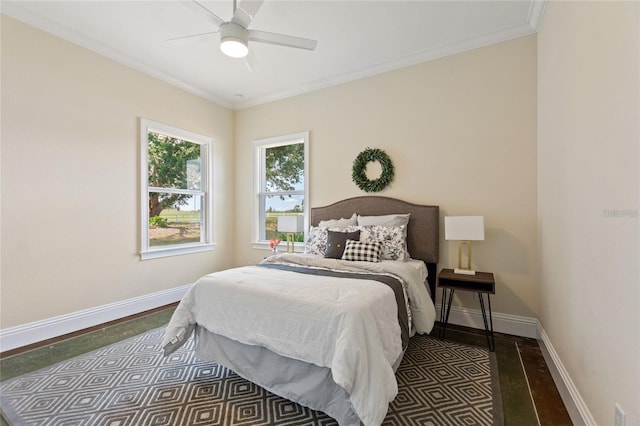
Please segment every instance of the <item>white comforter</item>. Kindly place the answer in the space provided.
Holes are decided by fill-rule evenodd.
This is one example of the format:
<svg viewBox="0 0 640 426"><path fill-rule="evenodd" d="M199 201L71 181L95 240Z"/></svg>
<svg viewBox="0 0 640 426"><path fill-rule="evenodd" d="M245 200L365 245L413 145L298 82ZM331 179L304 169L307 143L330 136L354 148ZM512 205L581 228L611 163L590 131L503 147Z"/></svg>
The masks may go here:
<svg viewBox="0 0 640 426"><path fill-rule="evenodd" d="M246 344L263 346L281 355L330 368L335 382L347 391L354 409L365 425L380 425L385 417L389 404L397 394L397 385L392 366L402 353L401 333L397 318L397 306L393 291L386 285L376 281L308 275L257 266L247 266L206 275L196 282L179 304L166 330L162 345L175 348L175 344L186 340L193 324L198 324L209 331ZM395 275L403 281L410 303L414 327L420 333L430 332L435 318L435 310L424 285L425 271L408 262L349 262L312 256L283 254L266 259L265 263L281 263L354 272L383 273Z"/></svg>

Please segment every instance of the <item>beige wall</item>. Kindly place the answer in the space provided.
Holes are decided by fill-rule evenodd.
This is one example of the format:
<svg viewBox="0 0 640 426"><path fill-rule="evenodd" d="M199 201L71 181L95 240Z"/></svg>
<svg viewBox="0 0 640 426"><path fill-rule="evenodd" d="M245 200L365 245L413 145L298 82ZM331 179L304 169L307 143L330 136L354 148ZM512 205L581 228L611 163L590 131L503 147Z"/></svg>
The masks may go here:
<svg viewBox="0 0 640 426"><path fill-rule="evenodd" d="M496 272L498 288L494 311L536 317L537 307L535 240L535 37L528 37L392 72L282 101L234 113L4 16L2 32L2 225L2 329L187 284L205 272L261 259L265 252L251 249L251 216L252 140L310 129L311 133L311 206L321 205L362 193L351 181L351 163L366 146L385 148L396 164L396 179L384 195L441 205L443 214L485 214L488 240L474 245L475 267ZM216 252L140 262L138 258L138 120L141 116L211 136L215 141L215 238L219 248ZM455 265L454 245L445 243L442 250L441 266ZM463 296L463 304L475 308L477 303ZM228 212L233 205L238 213L236 222Z"/></svg>
<svg viewBox="0 0 640 426"><path fill-rule="evenodd" d="M626 425L640 425L640 330L639 219L636 215L640 204L640 131L639 61L640 45L640 2L550 2L547 7L538 39L538 183L539 236L541 296L540 322L598 425L614 425L614 404L618 402L627 414ZM631 217L606 217L606 209L630 209Z"/></svg>
<svg viewBox="0 0 640 426"><path fill-rule="evenodd" d="M116 302L190 283L204 273L231 266L233 253L227 242L232 241L233 217L227 213L233 205L233 112L2 15L2 231L2 300L1 329ZM139 261L139 116L209 136L214 139L215 237L218 248L214 252L145 261Z"/></svg>
<svg viewBox="0 0 640 426"><path fill-rule="evenodd" d="M379 194L415 202L440 205L443 215L485 215L486 241L474 244L474 258L477 269L496 272L497 293L493 301L494 312L536 317L538 309L536 242L536 37L529 36L284 100L236 112L236 252L236 264L252 263L262 258L266 252L251 249L252 231L252 140L307 130L310 130L310 206L321 206L349 196L364 195L351 180L351 169L354 158L367 146L384 149L395 163L396 176L390 188ZM443 241L440 266L449 267L458 262L454 244ZM477 309L477 302L463 295L465 305Z"/></svg>

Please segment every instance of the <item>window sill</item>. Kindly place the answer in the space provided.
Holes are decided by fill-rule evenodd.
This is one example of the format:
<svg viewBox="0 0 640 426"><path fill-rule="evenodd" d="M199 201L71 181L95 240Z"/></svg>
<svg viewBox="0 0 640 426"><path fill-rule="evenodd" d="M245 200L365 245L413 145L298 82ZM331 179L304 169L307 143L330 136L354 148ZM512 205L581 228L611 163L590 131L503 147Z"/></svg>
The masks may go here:
<svg viewBox="0 0 640 426"><path fill-rule="evenodd" d="M269 242L264 242L258 241L260 242L252 242L252 248L260 250L266 250L273 251L269 246ZM305 244L297 241L294 245L294 253L303 253ZM282 242L278 246L278 253L286 253L287 249L286 242Z"/></svg>
<svg viewBox="0 0 640 426"><path fill-rule="evenodd" d="M140 253L140 260L145 260L189 254L210 251L214 250L215 246L214 244L200 244L196 245L193 245L178 247L152 249Z"/></svg>

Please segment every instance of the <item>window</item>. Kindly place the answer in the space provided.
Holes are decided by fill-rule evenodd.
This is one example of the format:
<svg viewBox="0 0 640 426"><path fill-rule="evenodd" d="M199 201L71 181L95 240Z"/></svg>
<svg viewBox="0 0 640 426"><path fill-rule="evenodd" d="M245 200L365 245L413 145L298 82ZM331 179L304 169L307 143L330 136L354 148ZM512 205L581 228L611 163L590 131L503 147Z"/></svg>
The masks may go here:
<svg viewBox="0 0 640 426"><path fill-rule="evenodd" d="M308 227L308 141L309 137L308 132L303 132L289 135L254 141L255 175L255 191L256 197L254 213L254 238L257 243L254 247L263 248L270 239L276 237L286 241L286 235L277 230L278 216L302 216L304 226L300 232L294 234L295 243L303 243L305 239L305 231Z"/></svg>
<svg viewBox="0 0 640 426"><path fill-rule="evenodd" d="M141 118L141 256L142 260L173 255L204 251L213 249L212 238L212 198L211 194L212 142L210 138Z"/></svg>

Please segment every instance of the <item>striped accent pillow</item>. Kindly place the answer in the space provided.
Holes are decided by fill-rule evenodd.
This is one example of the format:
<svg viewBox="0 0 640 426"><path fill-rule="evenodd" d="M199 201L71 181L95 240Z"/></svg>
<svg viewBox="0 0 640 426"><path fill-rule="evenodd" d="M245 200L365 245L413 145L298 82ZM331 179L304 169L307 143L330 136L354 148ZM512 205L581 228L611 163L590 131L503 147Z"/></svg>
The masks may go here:
<svg viewBox="0 0 640 426"><path fill-rule="evenodd" d="M353 261L380 262L382 250L382 246L380 242L374 241L363 242L352 240L347 240L342 258L342 260Z"/></svg>

